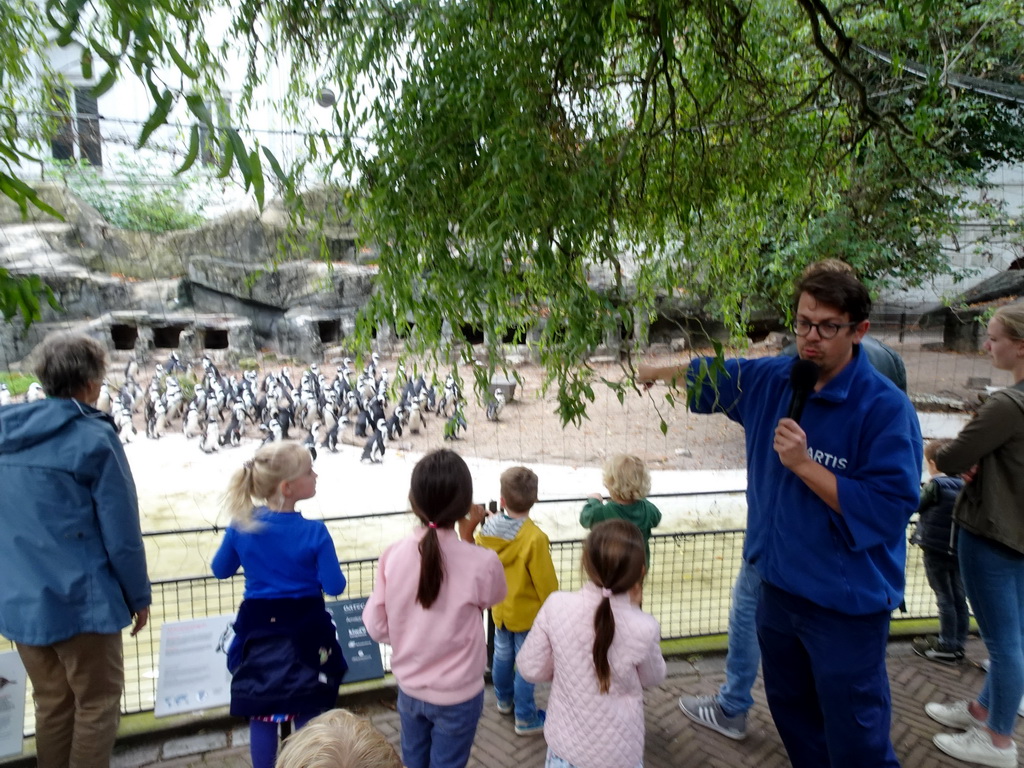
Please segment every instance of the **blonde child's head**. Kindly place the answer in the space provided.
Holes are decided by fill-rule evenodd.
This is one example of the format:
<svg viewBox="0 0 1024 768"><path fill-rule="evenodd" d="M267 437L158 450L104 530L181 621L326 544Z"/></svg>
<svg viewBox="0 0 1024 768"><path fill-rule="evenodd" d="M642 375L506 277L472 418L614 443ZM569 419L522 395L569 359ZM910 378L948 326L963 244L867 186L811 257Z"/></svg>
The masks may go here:
<svg viewBox="0 0 1024 768"><path fill-rule="evenodd" d="M602 590L603 597L595 614L595 637L593 649L593 658L601 692L608 693L611 678L608 653L615 634L615 621L610 602L610 596L629 592L643 580L646 571L644 540L639 528L631 522L620 519L612 519L596 524L585 540L583 546L583 567L590 580Z"/></svg>
<svg viewBox="0 0 1024 768"><path fill-rule="evenodd" d="M624 454L616 454L606 461L603 468L603 482L613 500L629 503L635 502L647 496L650 492L651 482L650 474L643 461L634 455Z"/></svg>
<svg viewBox="0 0 1024 768"><path fill-rule="evenodd" d="M523 466L515 466L504 471L500 478L500 491L503 505L509 510L516 513L528 513L537 500L538 494L538 477L533 471Z"/></svg>
<svg viewBox="0 0 1024 768"><path fill-rule="evenodd" d="M414 467L411 478L409 500L413 511L429 529L418 544L421 557L420 579L416 599L426 610L434 603L438 596L445 577L445 568L438 538L438 529L453 529L458 520L466 516L472 504L473 485L471 473L465 461L455 452L442 448L426 454Z"/></svg>
<svg viewBox="0 0 1024 768"><path fill-rule="evenodd" d="M292 441L274 441L259 448L252 459L245 462L242 467L234 473L224 496L223 509L237 526L244 529L252 527L254 506L261 503L273 508L280 508L284 498L283 485L309 472L312 462L311 454L302 444Z"/></svg>
<svg viewBox="0 0 1024 768"><path fill-rule="evenodd" d="M368 720L358 717L345 709L334 709L315 717L286 740L275 768L402 768L402 763L394 749L385 738Z"/></svg>

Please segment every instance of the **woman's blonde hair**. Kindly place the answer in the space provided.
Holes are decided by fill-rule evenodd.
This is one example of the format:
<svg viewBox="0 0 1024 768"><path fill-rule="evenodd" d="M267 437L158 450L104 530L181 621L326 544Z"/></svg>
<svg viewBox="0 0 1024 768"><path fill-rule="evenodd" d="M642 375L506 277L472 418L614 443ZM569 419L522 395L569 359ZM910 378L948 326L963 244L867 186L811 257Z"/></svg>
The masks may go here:
<svg viewBox="0 0 1024 768"><path fill-rule="evenodd" d="M312 460L309 452L302 444L292 441L274 441L259 448L252 459L245 462L242 467L233 474L223 498L223 509L239 528L248 529L253 528L253 513L255 504L265 503L271 507L279 497L279 488L281 483L298 477L309 470Z"/></svg>
<svg viewBox="0 0 1024 768"><path fill-rule="evenodd" d="M635 502L647 496L650 490L651 482L650 474L643 461L634 455L618 454L607 460L603 468L603 482L612 497L627 502Z"/></svg>
<svg viewBox="0 0 1024 768"><path fill-rule="evenodd" d="M314 718L287 739L276 764L276 768L402 768L402 763L395 750L381 733L367 720L359 717L344 709L333 709Z"/></svg>
<svg viewBox="0 0 1024 768"><path fill-rule="evenodd" d="M1014 304L1004 305L995 311L993 318L998 318L1009 336L1016 341L1024 340L1024 303L1016 303Z"/></svg>

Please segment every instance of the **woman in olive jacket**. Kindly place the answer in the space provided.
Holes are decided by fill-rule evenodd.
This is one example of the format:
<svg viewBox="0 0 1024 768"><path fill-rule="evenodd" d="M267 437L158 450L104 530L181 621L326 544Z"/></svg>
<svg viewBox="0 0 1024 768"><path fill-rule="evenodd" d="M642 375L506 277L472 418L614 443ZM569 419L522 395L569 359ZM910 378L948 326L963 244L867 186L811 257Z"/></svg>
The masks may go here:
<svg viewBox="0 0 1024 768"><path fill-rule="evenodd" d="M1015 384L992 395L962 432L936 456L937 467L947 474L963 473L967 482L955 505L954 519L960 528L958 554L965 588L991 659L991 671L976 701L949 704L929 703L925 711L941 724L966 731L960 734L936 734L934 741L943 752L962 760L992 766L1017 766L1017 748L1012 738L1018 706L1024 693L1024 476L1024 304L1001 307L990 320L985 346L996 369L1011 371Z"/></svg>

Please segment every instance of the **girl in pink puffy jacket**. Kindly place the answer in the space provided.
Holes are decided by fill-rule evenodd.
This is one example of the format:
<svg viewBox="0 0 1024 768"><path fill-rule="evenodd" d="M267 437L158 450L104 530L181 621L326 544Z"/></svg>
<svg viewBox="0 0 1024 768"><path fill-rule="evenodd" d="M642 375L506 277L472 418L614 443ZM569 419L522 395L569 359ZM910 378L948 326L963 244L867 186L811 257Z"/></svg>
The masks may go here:
<svg viewBox="0 0 1024 768"><path fill-rule="evenodd" d="M548 748L545 768L630 768L643 765L644 735L643 688L659 684L666 676L666 665L660 649L660 628L657 621L639 608L646 567L644 541L640 530L627 520L615 519L596 524L584 542L583 566L591 581L577 593L555 592L544 603L516 660L521 676L533 682L552 681L544 730Z"/></svg>

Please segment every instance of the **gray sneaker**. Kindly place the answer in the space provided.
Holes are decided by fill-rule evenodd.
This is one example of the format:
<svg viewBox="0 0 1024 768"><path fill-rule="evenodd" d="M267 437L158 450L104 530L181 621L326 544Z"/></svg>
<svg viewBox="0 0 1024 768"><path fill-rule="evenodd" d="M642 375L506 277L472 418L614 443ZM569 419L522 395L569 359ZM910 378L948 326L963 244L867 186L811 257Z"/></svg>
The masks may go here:
<svg viewBox="0 0 1024 768"><path fill-rule="evenodd" d="M743 740L746 736L746 726L747 716L746 712L731 716L727 716L714 695L694 696L685 695L679 699L679 707L686 716L695 722L734 740Z"/></svg>

